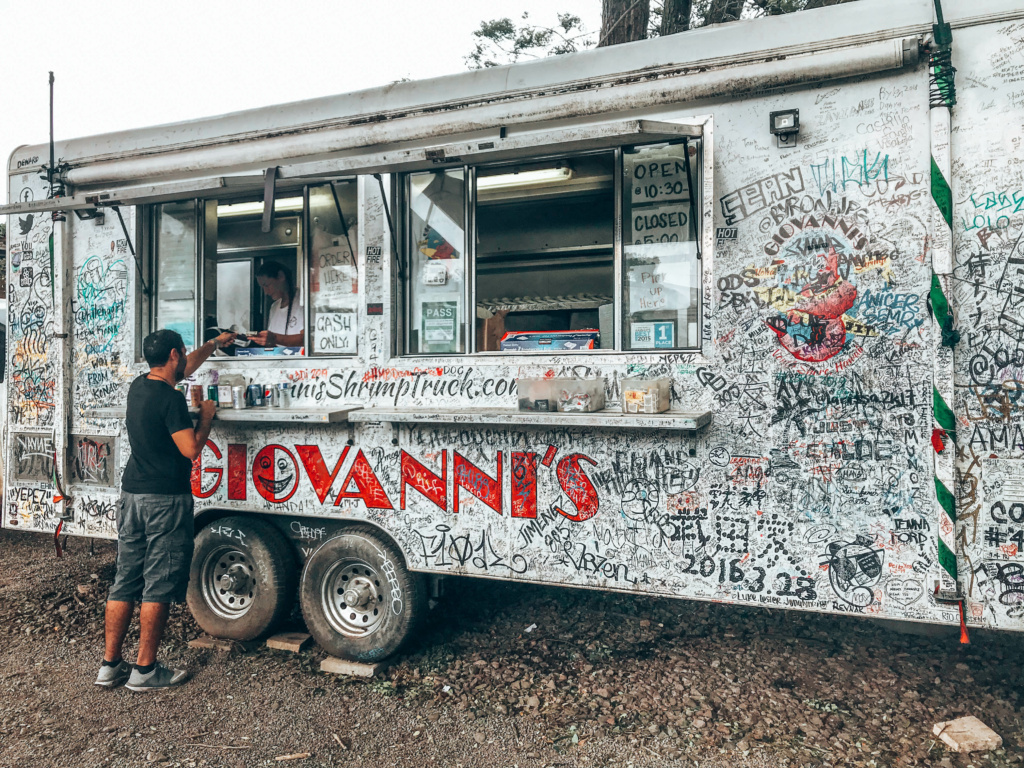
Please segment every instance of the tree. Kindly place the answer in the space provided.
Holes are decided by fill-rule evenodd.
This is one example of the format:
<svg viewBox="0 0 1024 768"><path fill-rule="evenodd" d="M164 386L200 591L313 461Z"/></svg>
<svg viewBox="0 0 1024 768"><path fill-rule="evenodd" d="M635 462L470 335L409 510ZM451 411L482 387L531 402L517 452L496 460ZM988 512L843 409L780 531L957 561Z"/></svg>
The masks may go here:
<svg viewBox="0 0 1024 768"><path fill-rule="evenodd" d="M743 12L745 3L744 0L711 0L705 19L705 25L718 24L738 20L741 16Z"/></svg>
<svg viewBox="0 0 1024 768"><path fill-rule="evenodd" d="M692 9L692 0L665 0L660 10L660 23L658 30L660 37L688 30L690 26Z"/></svg>
<svg viewBox="0 0 1024 768"><path fill-rule="evenodd" d="M587 31L579 17L572 14L557 14L557 25L549 27L533 24L525 13L521 24L517 24L509 17L483 22L474 34L476 47L464 60L473 69L514 63L524 57L534 58L573 52L596 45L604 46L686 31L697 27L768 15L779 15L855 1L851 0L602 0L602 26L599 34Z"/></svg>
<svg viewBox="0 0 1024 768"><path fill-rule="evenodd" d="M650 0L602 0L602 24L598 47L618 44L643 39L647 34L650 11Z"/></svg>

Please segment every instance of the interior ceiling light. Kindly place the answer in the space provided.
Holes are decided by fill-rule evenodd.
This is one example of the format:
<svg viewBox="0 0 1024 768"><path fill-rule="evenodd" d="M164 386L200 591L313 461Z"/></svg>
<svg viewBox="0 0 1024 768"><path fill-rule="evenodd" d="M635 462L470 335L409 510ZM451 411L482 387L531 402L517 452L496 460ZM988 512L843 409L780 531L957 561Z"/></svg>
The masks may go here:
<svg viewBox="0 0 1024 768"><path fill-rule="evenodd" d="M258 214L262 214L264 207L264 201L249 202L224 205L220 203L217 207L218 218ZM303 197L293 197L291 198L281 198L276 200L274 207L275 212L303 210Z"/></svg>
<svg viewBox="0 0 1024 768"><path fill-rule="evenodd" d="M556 167L490 176L477 176L477 190L490 190L542 185L568 181L574 176L571 167Z"/></svg>

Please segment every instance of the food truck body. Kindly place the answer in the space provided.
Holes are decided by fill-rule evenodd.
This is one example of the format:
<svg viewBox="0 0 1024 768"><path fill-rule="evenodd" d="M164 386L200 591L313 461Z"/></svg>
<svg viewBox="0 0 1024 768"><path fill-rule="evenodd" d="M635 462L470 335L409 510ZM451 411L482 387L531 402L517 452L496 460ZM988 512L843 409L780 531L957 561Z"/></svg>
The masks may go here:
<svg viewBox="0 0 1024 768"><path fill-rule="evenodd" d="M55 203L40 172L48 147L22 147L10 157L8 290L10 302L4 528L114 538L121 472L129 454L122 413L128 386L142 372L141 339L159 326L178 330L190 348L223 327L264 330L271 310L255 274L268 261L292 274L302 344L216 356L187 384L221 400L212 434L191 475L198 529L189 603L205 630L233 638L266 633L298 599L316 639L333 653L367 661L393 652L424 613L429 577L451 574L943 624L1013 629L1024 627L1024 438L1020 399L1024 364L1024 101L1019 96L1024 12L1011 0L945 1L957 76L954 108L947 67L933 39L931 2L860 2L534 62L178 124L57 143L65 195ZM236 409L231 402L271 391L272 404Z"/></svg>

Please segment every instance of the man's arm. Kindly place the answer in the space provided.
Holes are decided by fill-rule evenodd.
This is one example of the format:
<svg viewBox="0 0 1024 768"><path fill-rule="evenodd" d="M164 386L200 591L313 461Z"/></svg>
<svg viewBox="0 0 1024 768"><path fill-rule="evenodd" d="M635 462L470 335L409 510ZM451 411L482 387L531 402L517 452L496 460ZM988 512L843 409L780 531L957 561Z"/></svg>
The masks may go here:
<svg viewBox="0 0 1024 768"><path fill-rule="evenodd" d="M212 426L212 421L216 411L216 405L213 401L205 400L200 405L199 419L195 429L183 429L172 434L172 438L182 455L192 461L199 457L207 442Z"/></svg>
<svg viewBox="0 0 1024 768"><path fill-rule="evenodd" d="M189 354L186 359L186 364L185 377L188 378L206 361L215 350L233 342L238 334L232 333L224 333L208 341Z"/></svg>

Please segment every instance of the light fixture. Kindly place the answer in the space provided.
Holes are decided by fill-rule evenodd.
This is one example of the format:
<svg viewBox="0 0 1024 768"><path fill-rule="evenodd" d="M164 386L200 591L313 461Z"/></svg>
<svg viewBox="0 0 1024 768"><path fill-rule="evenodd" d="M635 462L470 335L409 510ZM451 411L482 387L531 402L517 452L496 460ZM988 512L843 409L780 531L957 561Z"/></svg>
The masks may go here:
<svg viewBox="0 0 1024 768"><path fill-rule="evenodd" d="M798 109L775 111L770 113L770 132L777 137L777 146L782 147L795 147L800 127Z"/></svg>
<svg viewBox="0 0 1024 768"><path fill-rule="evenodd" d="M223 218L247 215L262 214L264 210L264 201L255 201L232 204L218 204L217 209L218 218ZM303 207L303 197L298 197L276 199L274 207L274 212L291 211L300 211Z"/></svg>
<svg viewBox="0 0 1024 768"><path fill-rule="evenodd" d="M491 190L543 185L569 181L573 176L572 167L556 167L516 172L490 176L477 176L477 190Z"/></svg>
<svg viewBox="0 0 1024 768"><path fill-rule="evenodd" d="M86 208L84 209L75 209L75 213L78 219L83 220L98 220L98 223L102 224L106 213L101 208Z"/></svg>

